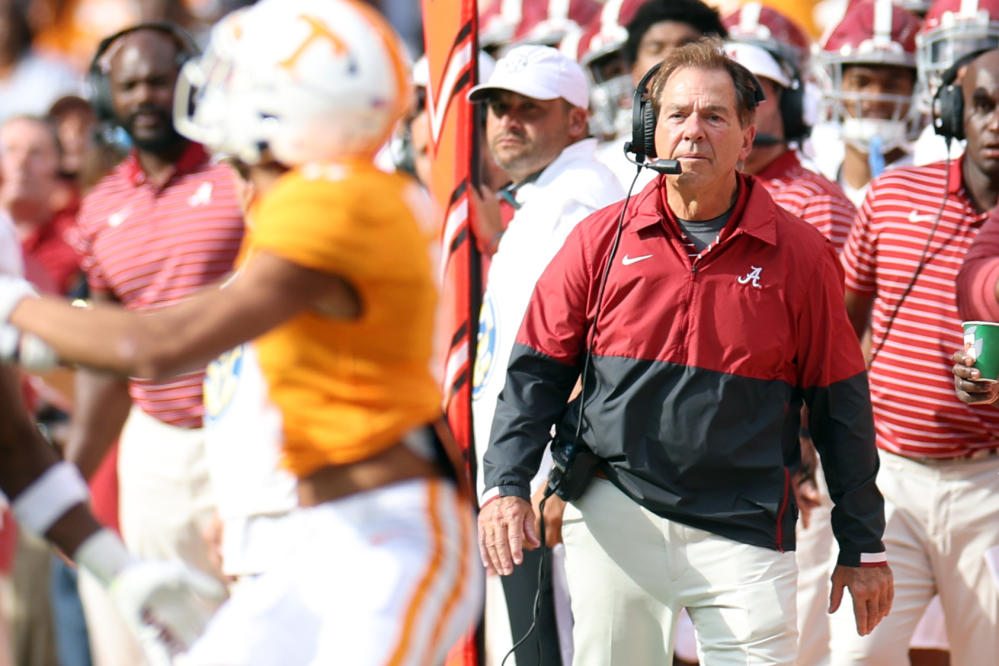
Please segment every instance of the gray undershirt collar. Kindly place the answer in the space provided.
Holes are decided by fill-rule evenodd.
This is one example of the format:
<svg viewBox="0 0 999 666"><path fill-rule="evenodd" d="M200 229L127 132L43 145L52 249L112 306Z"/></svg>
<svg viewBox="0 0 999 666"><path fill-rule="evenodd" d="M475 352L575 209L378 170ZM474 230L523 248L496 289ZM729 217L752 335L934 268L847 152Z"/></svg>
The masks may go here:
<svg viewBox="0 0 999 666"><path fill-rule="evenodd" d="M700 252L717 238L720 232L730 218L734 208L734 205L721 215L708 220L699 220L695 221L676 218L681 230Z"/></svg>

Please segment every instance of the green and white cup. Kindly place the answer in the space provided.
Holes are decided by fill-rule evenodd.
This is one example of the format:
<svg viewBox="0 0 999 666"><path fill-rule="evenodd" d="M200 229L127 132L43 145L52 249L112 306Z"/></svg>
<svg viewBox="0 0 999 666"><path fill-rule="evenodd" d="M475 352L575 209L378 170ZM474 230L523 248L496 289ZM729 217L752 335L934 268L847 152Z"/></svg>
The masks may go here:
<svg viewBox="0 0 999 666"><path fill-rule="evenodd" d="M972 357L975 361L974 366L981 372L981 379L991 381L999 381L999 323L980 321L963 321L965 353Z"/></svg>

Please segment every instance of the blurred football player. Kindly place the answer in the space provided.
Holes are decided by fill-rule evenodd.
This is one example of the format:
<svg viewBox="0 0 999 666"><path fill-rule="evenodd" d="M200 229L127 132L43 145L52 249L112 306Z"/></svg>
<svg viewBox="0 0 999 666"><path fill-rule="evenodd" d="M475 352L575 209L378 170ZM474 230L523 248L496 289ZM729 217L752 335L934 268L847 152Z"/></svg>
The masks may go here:
<svg viewBox="0 0 999 666"><path fill-rule="evenodd" d="M139 316L110 307L83 311L46 299L23 297L13 308L12 323L45 339L65 359L136 376L166 377L223 355L213 399L218 418L242 421L244 434L279 432L281 464L297 478L298 502L289 560L238 589L183 660L184 664L436 663L477 618L481 594L470 502L456 476L438 388L430 364L436 296L429 253L431 239L419 219L417 184L405 176L380 172L371 160L409 104L408 66L396 36L376 11L350 0L264 0L215 30L205 55L185 66L176 92L177 129L232 160L248 207L249 231L237 272L221 289L208 289L183 304ZM0 293L13 293L19 282L0 284Z"/></svg>

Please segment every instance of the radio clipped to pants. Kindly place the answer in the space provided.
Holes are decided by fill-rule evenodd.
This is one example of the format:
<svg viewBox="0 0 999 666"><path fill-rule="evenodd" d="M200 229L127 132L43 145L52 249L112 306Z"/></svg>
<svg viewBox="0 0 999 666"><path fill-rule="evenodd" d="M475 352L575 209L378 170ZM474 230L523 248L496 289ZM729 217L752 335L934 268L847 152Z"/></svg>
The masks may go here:
<svg viewBox="0 0 999 666"><path fill-rule="evenodd" d="M585 445L578 442L567 444L557 440L552 443L551 449L553 464L549 475L547 484L550 492L567 502L573 501L582 496L596 472L601 460L598 456Z"/></svg>

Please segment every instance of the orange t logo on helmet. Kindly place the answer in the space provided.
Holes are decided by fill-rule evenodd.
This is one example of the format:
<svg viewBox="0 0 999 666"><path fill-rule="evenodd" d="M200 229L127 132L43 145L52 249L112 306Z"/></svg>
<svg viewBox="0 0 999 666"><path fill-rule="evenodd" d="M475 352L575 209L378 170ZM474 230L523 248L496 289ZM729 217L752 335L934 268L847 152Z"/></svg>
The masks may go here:
<svg viewBox="0 0 999 666"><path fill-rule="evenodd" d="M292 70L298 59L313 41L319 38L325 38L329 40L332 46L334 54L339 55L346 51L346 45L319 20L313 17L306 15L300 15L298 18L306 22L310 26L312 30L308 37L301 43L289 57L277 63L280 67Z"/></svg>

